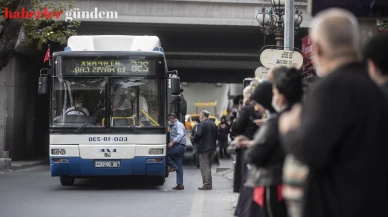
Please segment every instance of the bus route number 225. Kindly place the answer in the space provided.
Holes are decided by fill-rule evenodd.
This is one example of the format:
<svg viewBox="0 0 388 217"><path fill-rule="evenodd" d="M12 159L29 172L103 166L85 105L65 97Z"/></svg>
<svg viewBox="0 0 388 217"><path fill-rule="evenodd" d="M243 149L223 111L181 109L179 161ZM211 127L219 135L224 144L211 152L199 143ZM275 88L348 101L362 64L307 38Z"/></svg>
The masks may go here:
<svg viewBox="0 0 388 217"><path fill-rule="evenodd" d="M128 141L127 138L128 137L89 137L89 142L99 142L101 141L105 142L116 141L114 142Z"/></svg>

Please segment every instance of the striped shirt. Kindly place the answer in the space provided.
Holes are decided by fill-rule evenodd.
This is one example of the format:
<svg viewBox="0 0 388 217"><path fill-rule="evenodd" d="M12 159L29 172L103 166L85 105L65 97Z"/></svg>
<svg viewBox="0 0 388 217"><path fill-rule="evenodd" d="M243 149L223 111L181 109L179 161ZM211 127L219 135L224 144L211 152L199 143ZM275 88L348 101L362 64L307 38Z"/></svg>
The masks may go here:
<svg viewBox="0 0 388 217"><path fill-rule="evenodd" d="M176 143L185 145L186 143L186 139L185 135L186 133L184 125L178 120L176 120L173 124L171 128L170 135L170 141L175 141Z"/></svg>

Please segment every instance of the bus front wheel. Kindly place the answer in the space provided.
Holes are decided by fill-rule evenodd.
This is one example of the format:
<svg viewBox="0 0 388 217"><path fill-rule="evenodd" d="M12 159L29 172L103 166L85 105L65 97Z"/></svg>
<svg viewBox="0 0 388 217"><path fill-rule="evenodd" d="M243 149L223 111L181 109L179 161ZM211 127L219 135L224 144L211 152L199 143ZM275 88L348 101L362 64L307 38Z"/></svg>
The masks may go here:
<svg viewBox="0 0 388 217"><path fill-rule="evenodd" d="M70 176L60 176L60 182L62 186L72 186L74 183L75 182L75 178Z"/></svg>

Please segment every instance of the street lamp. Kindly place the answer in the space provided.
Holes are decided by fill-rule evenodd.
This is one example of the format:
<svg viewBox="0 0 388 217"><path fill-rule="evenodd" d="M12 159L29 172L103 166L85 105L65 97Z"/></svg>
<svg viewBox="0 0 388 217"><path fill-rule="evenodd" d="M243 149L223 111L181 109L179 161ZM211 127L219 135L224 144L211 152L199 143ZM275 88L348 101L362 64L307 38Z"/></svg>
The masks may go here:
<svg viewBox="0 0 388 217"><path fill-rule="evenodd" d="M275 25L274 24L274 23L276 19L275 15L272 14L272 11L268 12L265 8L264 5L260 12L256 15L256 18L263 33L267 35L271 34Z"/></svg>
<svg viewBox="0 0 388 217"><path fill-rule="evenodd" d="M279 15L284 15L285 4L285 0L271 0L273 8L274 8L276 14Z"/></svg>
<svg viewBox="0 0 388 217"><path fill-rule="evenodd" d="M284 26L285 4L285 0L271 0L272 5L273 9L271 8L269 12L265 9L264 5L260 12L256 16L256 18L259 23L261 30L264 34L268 35L273 33L275 35L276 45L278 47L283 47L284 35ZM298 34L299 27L303 20L302 13L296 7L294 18L295 30L295 34Z"/></svg>
<svg viewBox="0 0 388 217"><path fill-rule="evenodd" d="M302 12L299 12L298 8L296 6L295 10L294 21L295 26L294 26L295 28L294 29L296 35L299 31L300 24L302 23L303 19Z"/></svg>

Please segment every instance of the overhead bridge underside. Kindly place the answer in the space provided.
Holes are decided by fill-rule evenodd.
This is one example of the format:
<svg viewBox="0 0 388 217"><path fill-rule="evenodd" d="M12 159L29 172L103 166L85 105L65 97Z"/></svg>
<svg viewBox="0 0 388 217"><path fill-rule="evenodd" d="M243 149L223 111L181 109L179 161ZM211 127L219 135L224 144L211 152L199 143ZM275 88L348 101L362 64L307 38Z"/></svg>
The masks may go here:
<svg viewBox="0 0 388 217"><path fill-rule="evenodd" d="M264 36L257 27L241 26L212 26L190 25L147 24L94 22L84 22L79 30L79 35L155 35L159 37L165 53L169 70L178 70L181 81L186 82L229 83L241 83L244 78L254 76L255 69L260 66L259 57L259 50L266 44L275 44L274 36ZM302 30L300 34L295 37L295 46L300 47L301 36L307 35L307 30Z"/></svg>

